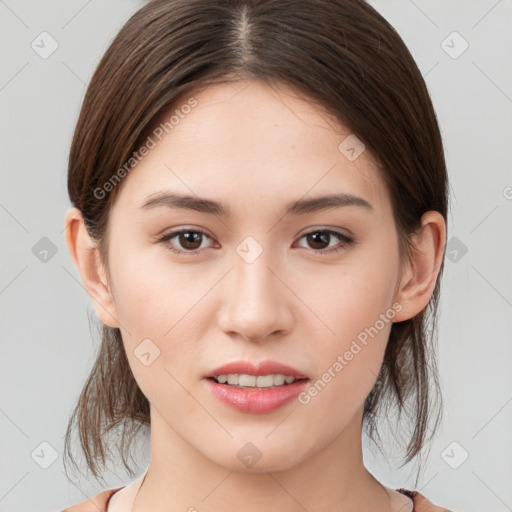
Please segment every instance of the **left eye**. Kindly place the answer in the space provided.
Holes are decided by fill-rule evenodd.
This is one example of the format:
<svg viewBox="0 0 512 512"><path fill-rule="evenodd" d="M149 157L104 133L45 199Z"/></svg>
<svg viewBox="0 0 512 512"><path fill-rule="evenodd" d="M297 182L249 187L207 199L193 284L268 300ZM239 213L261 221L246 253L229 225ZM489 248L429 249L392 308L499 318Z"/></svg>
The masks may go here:
<svg viewBox="0 0 512 512"><path fill-rule="evenodd" d="M352 238L346 235L332 230L322 229L318 229L305 234L301 238L306 237L309 244L323 244L328 243L327 247L329 247L328 241L331 241L333 237L342 243L340 247L336 247L325 250L325 248L319 249L320 248L314 249L316 253L324 254L322 253L338 252L342 250L354 242Z"/></svg>
<svg viewBox="0 0 512 512"><path fill-rule="evenodd" d="M167 234L158 240L159 243L164 243L168 249L175 253L182 254L195 255L202 247L204 239L211 239L211 237L203 231L190 229L181 229ZM308 244L319 245L323 245L327 243L327 247L329 247L333 237L339 241L337 242L342 242L341 247L328 248L318 248L313 247L313 251L320 254L334 252L338 252L355 241L352 238L344 234L332 230L322 229L318 229L309 232L301 236L299 240L306 238ZM185 250L176 249L173 245L167 242L178 237L179 245Z"/></svg>

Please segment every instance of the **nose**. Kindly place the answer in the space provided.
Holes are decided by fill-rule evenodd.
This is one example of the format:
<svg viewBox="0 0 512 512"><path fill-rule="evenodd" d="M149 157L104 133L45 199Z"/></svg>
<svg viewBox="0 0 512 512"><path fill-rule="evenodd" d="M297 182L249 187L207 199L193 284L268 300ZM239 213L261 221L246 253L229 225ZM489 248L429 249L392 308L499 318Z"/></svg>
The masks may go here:
<svg viewBox="0 0 512 512"><path fill-rule="evenodd" d="M254 261L249 263L236 254L234 269L228 275L223 292L224 296L219 316L219 325L224 332L233 337L239 336L253 342L260 342L282 336L291 331L294 319L293 314L293 304L294 296L286 284L286 276L283 277L278 265L272 263L264 252Z"/></svg>

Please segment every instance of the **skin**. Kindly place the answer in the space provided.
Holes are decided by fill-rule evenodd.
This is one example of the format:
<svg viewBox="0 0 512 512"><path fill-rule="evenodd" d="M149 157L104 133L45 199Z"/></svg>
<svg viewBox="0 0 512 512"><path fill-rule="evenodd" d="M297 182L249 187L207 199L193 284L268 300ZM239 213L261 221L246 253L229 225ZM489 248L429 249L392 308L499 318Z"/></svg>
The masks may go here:
<svg viewBox="0 0 512 512"><path fill-rule="evenodd" d="M319 108L284 86L273 88L254 80L211 86L194 94L199 104L127 175L110 214L109 267L101 266L97 250L89 237L78 209L72 208L66 216L66 236L70 253L102 323L120 328L134 377L151 405L151 436L150 465L133 510L142 510L259 511L407 511L412 500L384 487L364 468L361 440L363 402L375 383L391 328L391 320L368 343L306 406L295 400L269 414L249 414L229 408L210 393L202 377L209 371L232 360L276 360L296 368L315 382L348 349L355 338L397 302L401 307L392 321L407 320L425 308L430 299L443 257L446 233L444 218L437 212L425 212L423 226L415 240L413 259L400 266L397 235L389 196L368 149L352 162L337 147L350 132ZM162 206L144 210L141 206L148 196L163 189L220 201L232 210L232 218ZM283 214L287 202L333 193L350 193L368 200L374 210L347 206L296 216ZM160 349L160 356L147 367L134 355L135 348L147 337ZM208 236L191 243L179 236L160 244L155 239L181 227L206 231ZM249 265L235 250L247 236L252 236L264 251ZM253 443L263 455L256 465L248 469L236 455L247 442ZM353 237L357 242L346 245L333 236L316 242L304 234L328 228ZM195 256L174 254L167 247L197 252ZM340 252L317 253L337 246Z"/></svg>

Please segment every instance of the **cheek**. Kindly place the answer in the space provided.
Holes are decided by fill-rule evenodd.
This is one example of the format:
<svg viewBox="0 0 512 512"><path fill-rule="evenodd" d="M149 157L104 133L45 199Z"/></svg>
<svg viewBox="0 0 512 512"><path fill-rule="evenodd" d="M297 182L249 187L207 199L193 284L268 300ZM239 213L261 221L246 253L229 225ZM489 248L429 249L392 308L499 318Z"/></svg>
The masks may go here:
<svg viewBox="0 0 512 512"><path fill-rule="evenodd" d="M129 259L121 253L114 254L112 278L115 284L115 302L126 352L134 375L141 388L147 396L161 392L160 385L165 384L167 388L166 394L175 388L179 395L179 388L169 372L181 382L185 378L190 378L190 361L198 360L202 346L190 341L194 339L203 339L201 329L207 327L207 323L202 315L208 303L206 295L218 279L215 273L201 272L199 275L196 266L181 266L171 263L164 250L146 250L138 252L133 250ZM118 247L127 247L128 244L120 243ZM151 361L148 367L143 363Z"/></svg>
<svg viewBox="0 0 512 512"><path fill-rule="evenodd" d="M125 349L134 378L142 391L154 407L169 407L173 410L178 409L184 414L193 414L194 404L180 385L189 378L190 361L196 360L198 347L187 341L198 335L198 325L194 321L194 314L199 308L198 302L208 289L207 285L181 272L170 271L171 266L147 260L143 265L140 260L134 259L121 263L116 270L116 305Z"/></svg>
<svg viewBox="0 0 512 512"><path fill-rule="evenodd" d="M335 334L324 336L316 344L311 360L314 364L314 375L309 386L299 398L300 404L311 406L319 412L325 410L336 411L332 417L337 419L330 425L335 432L363 406L364 402L374 385L381 367L392 323L392 317L389 313L390 308L382 307L385 301L375 295L369 295L353 293L339 298L340 307L330 312L327 319Z"/></svg>
<svg viewBox="0 0 512 512"><path fill-rule="evenodd" d="M339 269L330 268L322 270L323 274L318 272L311 276L303 287L303 293L312 309L324 323L330 335L331 341L338 340L344 343L356 337L360 333L374 325L388 310L392 310L393 294L397 276L393 259L382 257L378 259L358 253L346 261ZM382 331L382 326L379 321L378 328ZM329 340L328 334L325 340Z"/></svg>
<svg viewBox="0 0 512 512"><path fill-rule="evenodd" d="M140 248L132 241L132 249L117 253L113 251L112 263L113 267L112 277L115 284L115 296L116 310L120 320L128 331L159 339L167 333L199 300L209 288L209 281L199 279L194 266L179 265L171 262L171 258L163 248L151 246ZM130 243L123 240L117 247L130 248Z"/></svg>
<svg viewBox="0 0 512 512"><path fill-rule="evenodd" d="M345 283L344 293L339 293L334 297L325 299L325 304L319 310L323 312L324 318L332 333L322 337L323 341L316 345L316 369L320 375L329 371L332 377L333 372L339 375L343 374L343 379L346 386L365 389L377 376L383 358L391 327L394 310L387 303L387 293L373 289L365 293L361 288L349 286L348 279ZM334 302L338 307L333 307ZM326 374L325 379L330 379Z"/></svg>
<svg viewBox="0 0 512 512"><path fill-rule="evenodd" d="M395 269L395 255L393 251L381 251L381 258L373 258L371 250L369 256L361 252L336 273L329 269L329 279L317 275L309 281L308 290L302 292L312 300L308 305L318 314L326 328L321 330L325 333L315 343L315 371L318 384L312 392L323 395L319 402L335 402L351 410L361 405L374 384L381 366L396 310L393 306L393 293L397 275ZM319 283L324 283L323 293L312 292Z"/></svg>

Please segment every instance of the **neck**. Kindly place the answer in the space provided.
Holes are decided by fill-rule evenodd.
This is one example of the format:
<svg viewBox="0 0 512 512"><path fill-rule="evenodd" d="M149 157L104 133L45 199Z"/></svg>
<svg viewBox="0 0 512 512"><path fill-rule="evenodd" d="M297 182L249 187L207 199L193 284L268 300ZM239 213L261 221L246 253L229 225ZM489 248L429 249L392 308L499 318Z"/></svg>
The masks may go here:
<svg viewBox="0 0 512 512"><path fill-rule="evenodd" d="M143 483L137 496L133 512L179 510L209 512L232 510L279 512L296 511L301 509L318 512L343 512L356 509L363 512L373 510L390 511L389 496L386 490L366 469L363 463L361 439L362 411L355 416L343 431L325 447L284 470L274 471L245 472L221 466L206 457L185 441L152 409L151 420L150 464ZM293 461L292 453L289 461Z"/></svg>

